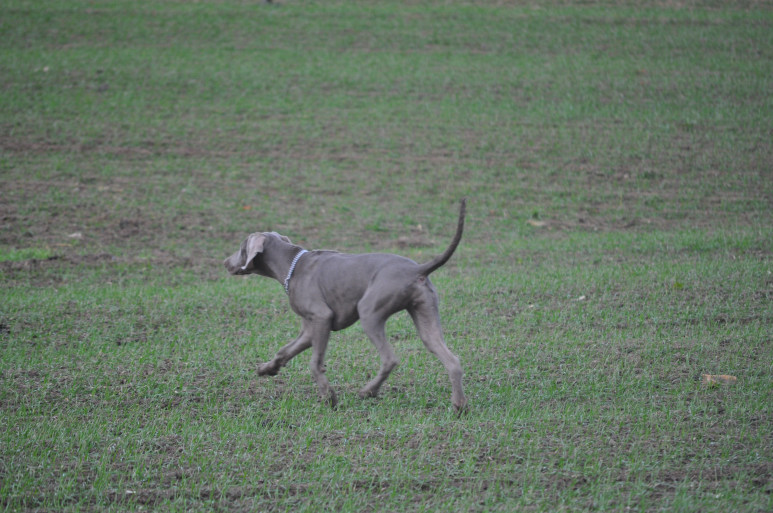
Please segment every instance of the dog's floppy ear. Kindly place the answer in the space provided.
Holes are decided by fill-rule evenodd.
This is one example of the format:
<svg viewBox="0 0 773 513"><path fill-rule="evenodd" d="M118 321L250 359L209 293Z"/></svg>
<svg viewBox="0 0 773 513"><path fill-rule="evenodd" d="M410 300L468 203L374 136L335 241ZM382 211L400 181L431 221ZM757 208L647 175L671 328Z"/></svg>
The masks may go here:
<svg viewBox="0 0 773 513"><path fill-rule="evenodd" d="M245 270L249 264L258 254L263 252L263 247L266 236L261 233L255 233L250 235L246 241L245 247L246 257L243 263L242 270Z"/></svg>
<svg viewBox="0 0 773 513"><path fill-rule="evenodd" d="M272 234L277 236L283 241L287 243L292 243L290 239L286 236L280 234L276 232L271 232Z"/></svg>

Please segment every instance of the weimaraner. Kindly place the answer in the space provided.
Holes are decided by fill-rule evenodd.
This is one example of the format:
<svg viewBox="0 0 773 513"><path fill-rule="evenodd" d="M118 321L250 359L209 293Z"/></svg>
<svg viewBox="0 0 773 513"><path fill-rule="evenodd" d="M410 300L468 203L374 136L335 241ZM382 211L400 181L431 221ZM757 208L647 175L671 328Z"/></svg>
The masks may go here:
<svg viewBox="0 0 773 513"><path fill-rule="evenodd" d="M466 202L462 199L456 233L450 245L442 254L422 265L402 256L380 253L348 254L325 250L308 251L291 243L290 239L275 232L252 233L243 241L239 250L224 261L225 268L233 275L257 274L276 279L285 286L292 310L302 318L302 330L297 338L280 349L272 360L259 366L258 375L276 375L289 360L308 348L312 347L311 370L321 398L335 407L338 399L325 374L324 357L331 331L344 330L359 319L365 332L380 354L381 366L377 376L359 391L361 397L376 397L380 387L399 362L385 336L385 324L388 318L399 311L408 310L421 338L428 350L439 358L448 372L452 387L452 403L459 412L465 411L467 402L462 386L462 370L459 359L446 347L440 323L437 294L428 276L447 262L454 252L462 237Z"/></svg>

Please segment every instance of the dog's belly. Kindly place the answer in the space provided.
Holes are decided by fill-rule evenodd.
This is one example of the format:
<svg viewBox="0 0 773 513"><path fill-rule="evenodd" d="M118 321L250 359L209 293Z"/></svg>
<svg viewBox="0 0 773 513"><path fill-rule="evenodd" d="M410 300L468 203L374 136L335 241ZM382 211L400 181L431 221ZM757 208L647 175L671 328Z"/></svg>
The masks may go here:
<svg viewBox="0 0 773 513"><path fill-rule="evenodd" d="M345 306L340 304L333 308L333 318L330 329L334 331L339 331L347 328L359 320L360 314L357 310L357 305L355 303L350 306L348 304Z"/></svg>
<svg viewBox="0 0 773 513"><path fill-rule="evenodd" d="M350 326L359 320L359 316L355 310L352 314L340 318L337 314L333 320L331 330L334 331L339 331L344 329Z"/></svg>

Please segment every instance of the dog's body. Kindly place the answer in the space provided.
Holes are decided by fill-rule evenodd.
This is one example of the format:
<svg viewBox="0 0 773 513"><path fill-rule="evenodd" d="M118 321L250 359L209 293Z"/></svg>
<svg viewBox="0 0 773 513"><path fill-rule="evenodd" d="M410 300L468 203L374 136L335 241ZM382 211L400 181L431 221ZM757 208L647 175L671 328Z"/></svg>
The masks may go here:
<svg viewBox="0 0 773 513"><path fill-rule="evenodd" d="M439 358L448 372L452 386L452 403L460 412L467 404L462 388L462 370L458 359L446 346L440 325L437 294L428 276L448 260L461 240L466 202L462 199L456 235L444 253L423 265L401 256L377 253L363 254L347 254L330 251L306 251L290 242L288 238L273 232L251 234L242 244L239 250L223 262L230 274L257 274L273 278L284 284L293 310L302 318L302 330L298 338L281 348L272 360L261 365L258 370L259 375L274 375L292 358L307 348L312 347L311 370L321 397L336 406L336 395L325 376L324 357L330 332L345 329L360 319L365 332L378 350L381 358L381 368L376 377L360 390L360 397L374 397L398 361L391 346L386 339L384 327L388 317L402 310L409 312L427 349Z"/></svg>

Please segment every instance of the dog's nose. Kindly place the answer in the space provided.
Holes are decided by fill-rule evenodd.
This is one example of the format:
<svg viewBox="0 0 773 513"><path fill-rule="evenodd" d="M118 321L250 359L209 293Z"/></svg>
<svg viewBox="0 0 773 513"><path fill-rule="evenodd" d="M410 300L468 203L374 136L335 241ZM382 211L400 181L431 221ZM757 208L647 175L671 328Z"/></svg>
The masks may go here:
<svg viewBox="0 0 773 513"><path fill-rule="evenodd" d="M233 275L238 273L241 269L239 265L234 265L232 261L234 257L229 257L224 260L223 263L228 272Z"/></svg>

